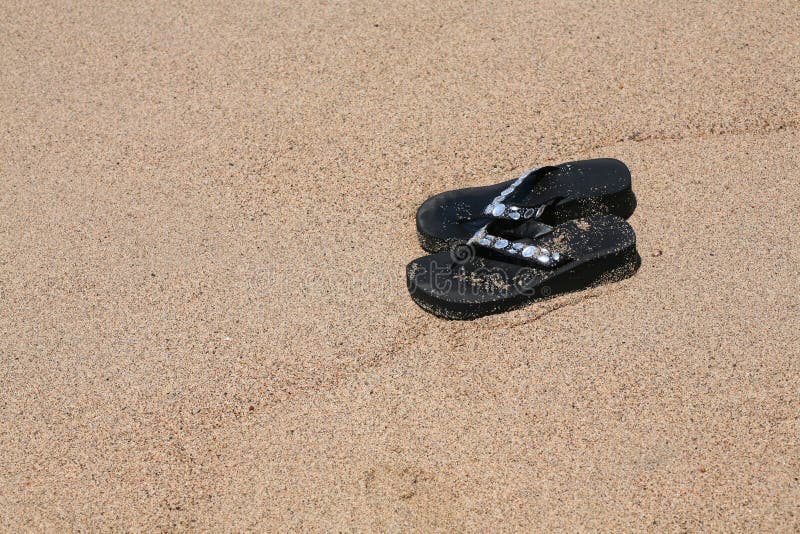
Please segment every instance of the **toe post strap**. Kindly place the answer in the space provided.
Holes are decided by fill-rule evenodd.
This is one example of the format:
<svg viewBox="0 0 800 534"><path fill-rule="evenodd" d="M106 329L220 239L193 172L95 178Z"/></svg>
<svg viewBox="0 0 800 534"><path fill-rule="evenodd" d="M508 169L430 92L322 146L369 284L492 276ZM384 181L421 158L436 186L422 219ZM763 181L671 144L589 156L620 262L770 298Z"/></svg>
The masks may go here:
<svg viewBox="0 0 800 534"><path fill-rule="evenodd" d="M547 207L545 204L537 207L528 207L509 205L500 203L487 206L485 213L499 219L518 220L522 219L525 220L533 218L539 218Z"/></svg>
<svg viewBox="0 0 800 534"><path fill-rule="evenodd" d="M484 214L499 219L514 220L539 218L547 207L549 203L545 203L538 206L522 206L506 203L506 199L520 187L524 182L538 180L550 170L554 168L550 166L536 168L526 172L512 183L497 196L493 199L491 203L484 208Z"/></svg>
<svg viewBox="0 0 800 534"><path fill-rule="evenodd" d="M468 241L469 245L486 248L503 255L520 259L529 262L538 266L554 268L564 262L564 258L560 253L548 250L547 248L536 245L527 241L514 241L487 233L487 227L484 227L474 234L472 238Z"/></svg>

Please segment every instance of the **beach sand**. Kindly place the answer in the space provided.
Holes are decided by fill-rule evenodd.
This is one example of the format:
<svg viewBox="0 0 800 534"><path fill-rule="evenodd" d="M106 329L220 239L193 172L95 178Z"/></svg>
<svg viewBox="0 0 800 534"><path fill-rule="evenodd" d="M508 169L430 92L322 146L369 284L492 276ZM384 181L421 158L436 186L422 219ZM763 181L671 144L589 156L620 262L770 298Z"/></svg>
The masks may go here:
<svg viewBox="0 0 800 534"><path fill-rule="evenodd" d="M0 10L0 492L0 530L123 530L703 530L798 531L800 522L800 6L796 0L688 2L411 1L134 3L5 3ZM417 308L406 291L404 265L421 254L413 218L419 203L440 190L505 181L534 166L592 157L619 157L631 168L639 206L632 219L644 264L631 279L471 322L442 321Z"/></svg>

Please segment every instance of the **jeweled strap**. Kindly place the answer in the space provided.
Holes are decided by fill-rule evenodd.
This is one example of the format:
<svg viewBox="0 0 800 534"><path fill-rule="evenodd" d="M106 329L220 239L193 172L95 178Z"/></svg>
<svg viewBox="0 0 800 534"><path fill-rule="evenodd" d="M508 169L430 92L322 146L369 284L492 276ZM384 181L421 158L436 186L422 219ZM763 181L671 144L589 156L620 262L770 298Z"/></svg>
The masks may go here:
<svg viewBox="0 0 800 534"><path fill-rule="evenodd" d="M538 167L527 172L518 178L498 195L492 201L484 210L484 214L489 215L496 218L514 220L539 218L547 207L547 203L535 207L525 206L507 205L505 202L506 198L510 195L525 181L535 176L541 176L541 171L550 167Z"/></svg>
<svg viewBox="0 0 800 534"><path fill-rule="evenodd" d="M547 205L543 204L535 208L529 207L523 207L503 204L503 202L495 205L491 205L487 207L485 213L491 215L496 218L515 220L525 220L533 218L539 218L547 207Z"/></svg>
<svg viewBox="0 0 800 534"><path fill-rule="evenodd" d="M526 259L539 265L543 266L554 267L561 262L562 256L557 252L551 252L546 248L535 245L528 242L518 241L512 241L502 237L492 235L487 232L488 225L480 229L468 241L468 245L484 247L507 256Z"/></svg>

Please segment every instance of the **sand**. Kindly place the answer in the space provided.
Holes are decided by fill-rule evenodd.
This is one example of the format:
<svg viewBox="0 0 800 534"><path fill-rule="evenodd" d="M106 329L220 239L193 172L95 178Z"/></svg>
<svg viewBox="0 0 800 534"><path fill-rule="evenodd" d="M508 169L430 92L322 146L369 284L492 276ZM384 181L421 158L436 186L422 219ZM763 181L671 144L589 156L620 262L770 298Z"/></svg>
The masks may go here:
<svg viewBox="0 0 800 534"><path fill-rule="evenodd" d="M798 531L800 524L800 7L796 0L761 2L472 2L408 0L399 2L135 3L3 3L0 15L0 530L126 530L685 530ZM472 323L439 321L414 305L405 288L404 265L420 254L413 218L418 203L439 190L509 180L528 167L590 157L619 157L631 168L640 205L632 218L644 264L636 277Z"/></svg>

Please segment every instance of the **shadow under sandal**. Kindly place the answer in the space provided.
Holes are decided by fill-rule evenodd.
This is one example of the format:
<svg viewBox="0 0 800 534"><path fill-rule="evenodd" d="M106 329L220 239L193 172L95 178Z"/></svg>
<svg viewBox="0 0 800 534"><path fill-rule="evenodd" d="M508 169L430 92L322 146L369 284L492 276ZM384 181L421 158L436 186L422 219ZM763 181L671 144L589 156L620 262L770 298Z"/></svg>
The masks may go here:
<svg viewBox="0 0 800 534"><path fill-rule="evenodd" d="M489 186L460 189L444 192L429 198L418 209L416 219L419 240L423 249L429 252L443 251L466 242L479 228L492 221L501 222L506 236L517 237L530 235L531 225L542 224L553 226L570 220L597 214L612 214L627 219L636 208L636 199L631 187L631 175L625 164L615 159L605 158L565 163L560 165L543 167L527 172L517 179Z"/></svg>
<svg viewBox="0 0 800 534"><path fill-rule="evenodd" d="M423 309L439 317L464 320L507 311L556 295L631 277L642 263L636 249L634 231L624 219L611 215L597 215L560 224L543 235L513 239L497 234L492 223L476 231L468 243L450 251L418 258L407 265L407 285L412 298Z"/></svg>

